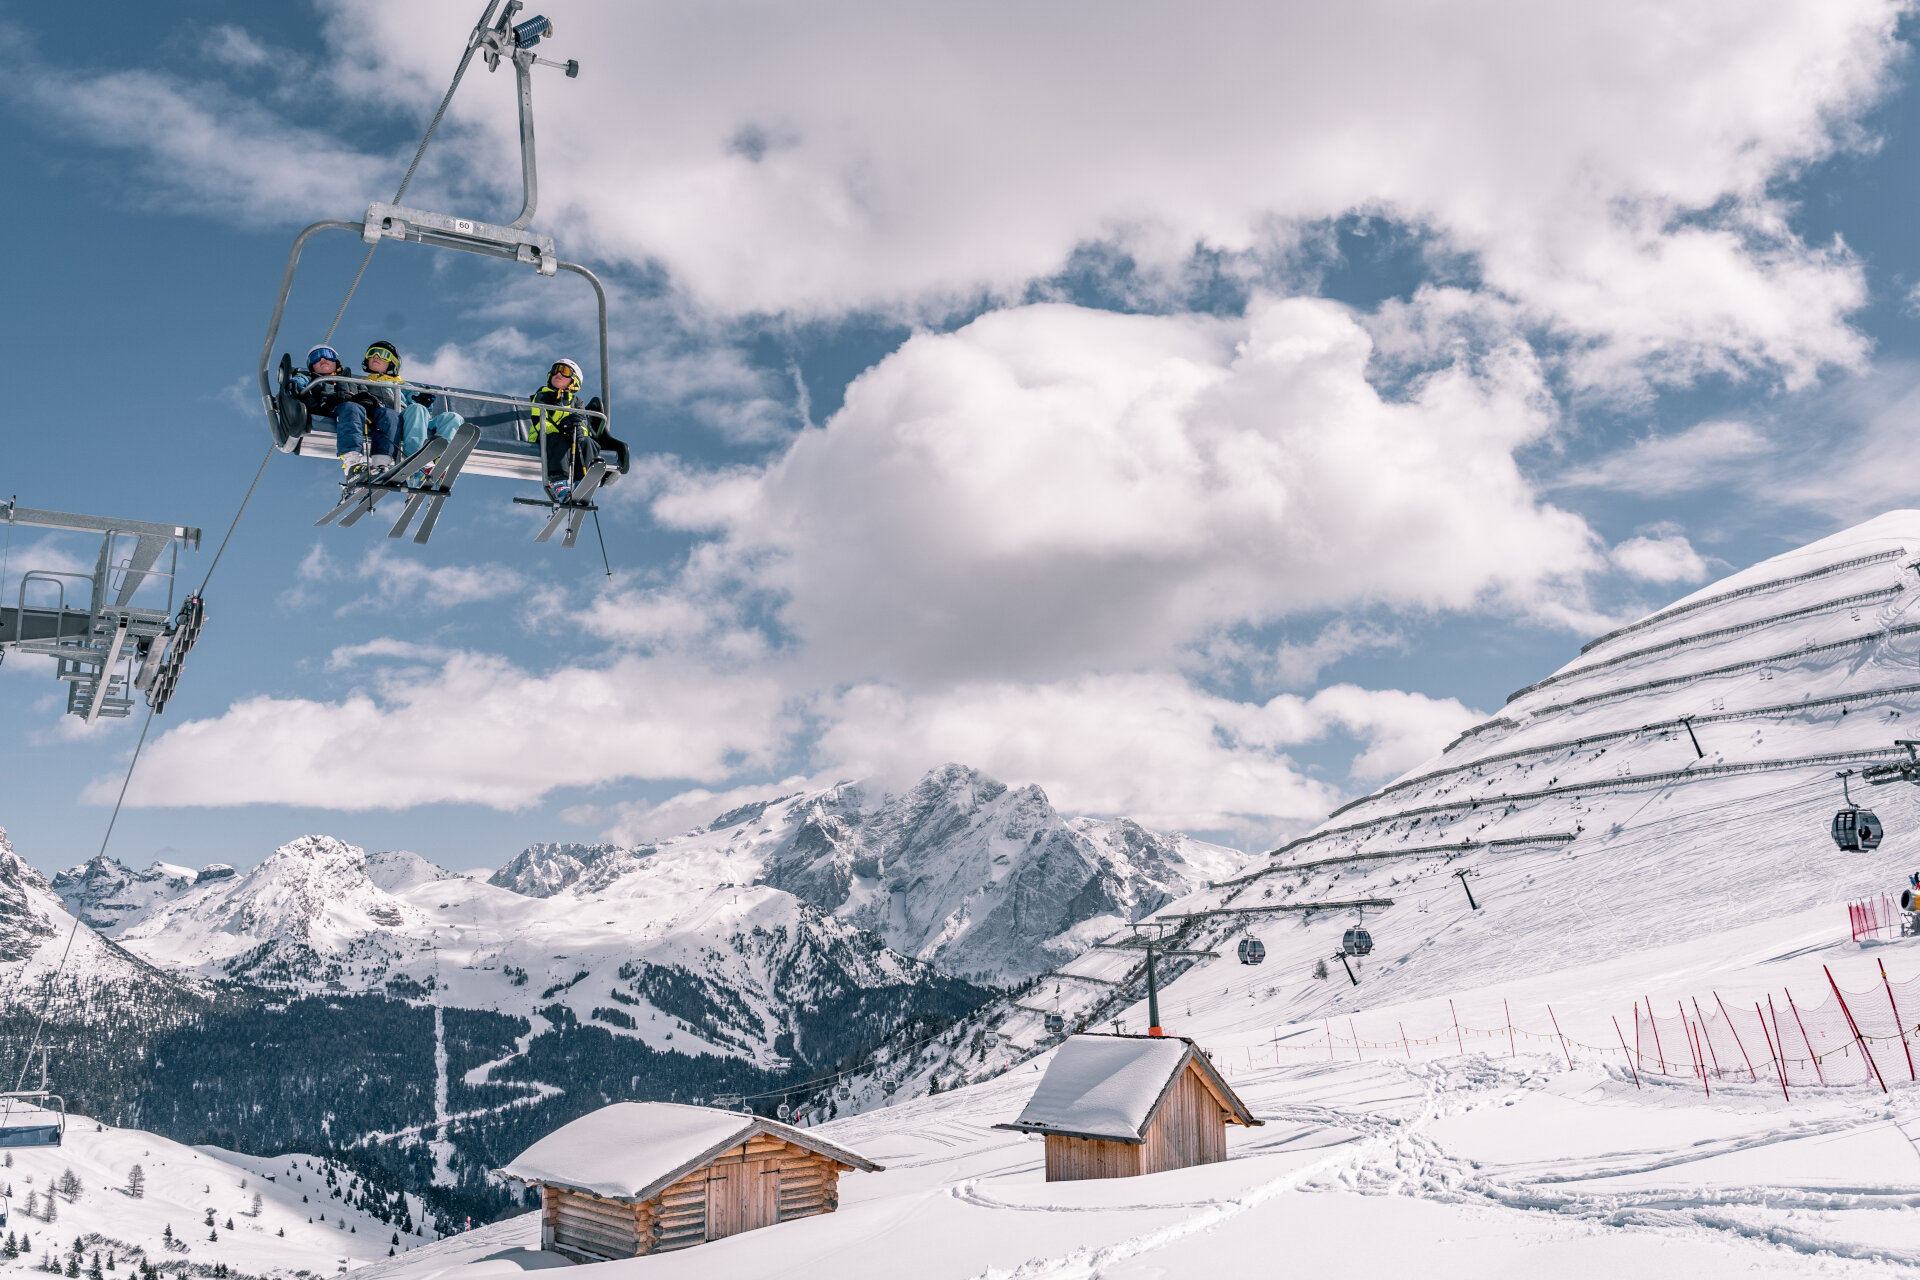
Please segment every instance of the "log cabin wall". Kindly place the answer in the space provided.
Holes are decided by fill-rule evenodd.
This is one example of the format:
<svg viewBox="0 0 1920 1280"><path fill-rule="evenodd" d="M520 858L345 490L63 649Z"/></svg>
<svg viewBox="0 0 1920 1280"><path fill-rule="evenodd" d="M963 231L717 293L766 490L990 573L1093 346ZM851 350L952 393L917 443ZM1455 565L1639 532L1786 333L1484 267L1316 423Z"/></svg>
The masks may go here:
<svg viewBox="0 0 1920 1280"><path fill-rule="evenodd" d="M647 1201L633 1204L543 1185L542 1247L583 1262L673 1251L780 1222L834 1211L838 1206L837 1181L843 1166L826 1157L763 1134L688 1173Z"/></svg>
<svg viewBox="0 0 1920 1280"><path fill-rule="evenodd" d="M1116 1141L1076 1138L1050 1134L1045 1136L1046 1182L1137 1176L1147 1171L1143 1163L1144 1145Z"/></svg>
<svg viewBox="0 0 1920 1280"><path fill-rule="evenodd" d="M1225 1124L1227 1116L1194 1067L1188 1065L1171 1087L1159 1111L1144 1133L1143 1172L1156 1172L1221 1161L1226 1158Z"/></svg>
<svg viewBox="0 0 1920 1280"><path fill-rule="evenodd" d="M543 1242L549 1241L552 1250L584 1260L593 1261L632 1257L641 1251L642 1235L635 1206L628 1202L606 1199L552 1187L543 1187Z"/></svg>

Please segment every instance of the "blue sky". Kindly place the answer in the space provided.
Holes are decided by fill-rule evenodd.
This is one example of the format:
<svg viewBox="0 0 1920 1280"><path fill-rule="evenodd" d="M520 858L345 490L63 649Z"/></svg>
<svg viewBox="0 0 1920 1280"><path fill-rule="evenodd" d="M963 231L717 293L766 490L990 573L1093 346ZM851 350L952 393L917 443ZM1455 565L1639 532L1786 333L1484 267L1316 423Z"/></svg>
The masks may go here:
<svg viewBox="0 0 1920 1280"><path fill-rule="evenodd" d="M509 481L466 479L430 547L312 526L334 490L326 464L276 456L208 593L210 626L136 776L112 849L124 859L248 863L304 832L494 866L534 839L648 839L800 778L902 777L949 758L1045 788L1063 810L1133 816L1254 847L1412 765L1610 624L1742 565L1915 500L1917 125L1905 5L1439 6L1410 23L1368 6L994 6L955 12L558 2L547 8L580 80L538 74L543 227L613 287L618 430L643 456L603 512L613 578L592 550L537 546ZM24 505L199 524L210 542L187 566L197 582L267 444L251 372L287 248L300 225L390 198L479 6L338 3L1 10L24 43L23 73L0 93L12 257L6 339L20 373L0 481ZM343 350L392 339L416 371L523 393L559 353L593 362L583 286L393 245L380 250L340 329ZM29 860L53 868L93 853L139 720L83 729L46 670L16 658L0 667L0 821ZM475 68L407 201L503 221L517 205L510 81ZM308 251L281 346L301 351L323 331L360 255L344 235ZM9 572L91 551L17 528Z"/></svg>

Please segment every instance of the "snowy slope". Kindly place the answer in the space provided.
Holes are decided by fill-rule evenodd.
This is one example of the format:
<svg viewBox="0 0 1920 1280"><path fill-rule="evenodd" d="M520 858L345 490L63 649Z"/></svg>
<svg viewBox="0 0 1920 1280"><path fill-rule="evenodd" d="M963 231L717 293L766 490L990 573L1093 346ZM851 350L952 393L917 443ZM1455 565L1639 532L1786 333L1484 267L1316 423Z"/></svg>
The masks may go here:
<svg viewBox="0 0 1920 1280"><path fill-rule="evenodd" d="M1861 795L1888 821L1888 841L1877 853L1837 853L1825 831L1841 793L1833 771L1905 756L1891 741L1920 710L1919 584L1920 512L1899 512L1739 573L1596 645L1405 778L1349 806L1249 875L1193 892L1159 910L1182 948L1220 955L1166 961L1160 1011L1168 1030L1198 1038L1267 1126L1230 1132L1226 1164L1115 1182L1044 1184L1040 1144L989 1127L1019 1114L1052 1050L1045 1010L1144 1027L1137 951L1097 947L946 1035L894 1045L880 1069L852 1078L853 1099L812 1095L825 1134L889 1165L885 1173L846 1177L841 1211L668 1256L600 1266L614 1280L690 1276L1158 1277L1271 1273L1282 1250L1287 1271L1614 1277L1624 1274L1909 1275L1920 1265L1920 1091L1898 1046L1880 1041L1890 1089L1801 1087L1723 1075L1635 1075L1608 1046L1637 1001L1724 1000L1737 1008L1789 989L1816 1003L1828 978L1856 993L1920 974L1920 939L1863 949L1847 936L1846 899L1891 888L1920 864L1920 791L1901 783ZM477 1240L453 1239L369 1275L449 1276L532 1237L532 1219L514 1219ZM1318 978L1359 902L1377 946L1349 984L1337 960ZM1239 964L1233 944L1248 933L1266 943L1265 964ZM1383 1050L1403 1029L1423 1043ZM899 1080L891 1098L874 1087L881 1073Z"/></svg>
<svg viewBox="0 0 1920 1280"><path fill-rule="evenodd" d="M0 1193L7 1193L5 1233L25 1237L31 1247L16 1259L0 1259L0 1274L32 1272L50 1252L63 1261L77 1238L84 1241L83 1270L96 1252L115 1258L114 1275L135 1276L139 1260L210 1268L220 1263L247 1275L324 1274L418 1247L438 1236L419 1199L409 1198L403 1215L390 1195L367 1194L354 1174L338 1166L311 1155L250 1156L209 1147L189 1147L146 1132L104 1126L83 1117L73 1117L63 1147L13 1150L0 1174ZM46 1207L55 1185L71 1169L81 1188L73 1199L55 1196L51 1221ZM142 1196L129 1192L129 1173L136 1164L145 1178ZM208 1209L215 1213L215 1226L204 1224ZM169 1229L178 1243L170 1249L165 1238Z"/></svg>
<svg viewBox="0 0 1920 1280"><path fill-rule="evenodd" d="M555 1005L661 1050L743 1057L765 1067L780 1060L779 1039L806 1033L806 1011L848 990L936 984L937 976L779 890L734 884L751 878L747 858L643 858L593 893L570 890L536 899L434 867L411 853L371 854L328 837L306 837L288 844L243 875L193 886L168 901L129 915L116 927L119 941L165 970L302 991L384 992L447 1006L552 1018Z"/></svg>
<svg viewBox="0 0 1920 1280"><path fill-rule="evenodd" d="M644 867L684 862L725 883L766 882L947 972L991 982L1022 978L1075 954L1085 945L1079 929L1088 922L1137 917L1208 880L1230 874L1245 863L1245 854L1183 837L1150 831L1128 820L1063 819L1038 787L1012 788L975 770L948 763L897 795L859 781L749 804L719 816L706 829L633 851L610 845L537 845L495 873L491 883L534 897L570 893L577 899L624 892L615 886Z"/></svg>

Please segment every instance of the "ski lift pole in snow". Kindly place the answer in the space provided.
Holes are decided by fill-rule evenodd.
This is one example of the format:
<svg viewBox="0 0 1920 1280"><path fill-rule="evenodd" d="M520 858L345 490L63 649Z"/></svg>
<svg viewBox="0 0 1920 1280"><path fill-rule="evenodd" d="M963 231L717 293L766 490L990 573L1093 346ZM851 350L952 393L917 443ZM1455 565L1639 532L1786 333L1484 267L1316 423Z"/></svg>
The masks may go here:
<svg viewBox="0 0 1920 1280"><path fill-rule="evenodd" d="M1471 909L1476 911L1481 908L1472 894L1470 886L1467 882L1468 870L1463 868L1452 874L1459 879L1466 893Z"/></svg>
<svg viewBox="0 0 1920 1280"><path fill-rule="evenodd" d="M1696 758L1704 758L1704 752L1699 743L1694 731L1692 724L1694 717L1690 716L1680 717L1680 722L1685 726L1692 744L1696 752Z"/></svg>

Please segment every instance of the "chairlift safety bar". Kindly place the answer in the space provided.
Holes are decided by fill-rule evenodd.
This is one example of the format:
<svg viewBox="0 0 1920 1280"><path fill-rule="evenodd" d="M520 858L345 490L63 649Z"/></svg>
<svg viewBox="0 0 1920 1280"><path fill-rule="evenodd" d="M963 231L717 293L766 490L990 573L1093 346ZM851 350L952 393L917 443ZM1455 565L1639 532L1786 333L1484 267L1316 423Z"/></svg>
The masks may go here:
<svg viewBox="0 0 1920 1280"><path fill-rule="evenodd" d="M530 409L535 407L528 399L409 381L376 380L342 375L311 378L310 386L317 386L323 383L351 384L380 388L397 388L423 391L436 395L449 395L483 402ZM607 416L601 412L578 406L539 406L559 413L574 414L606 422Z"/></svg>

